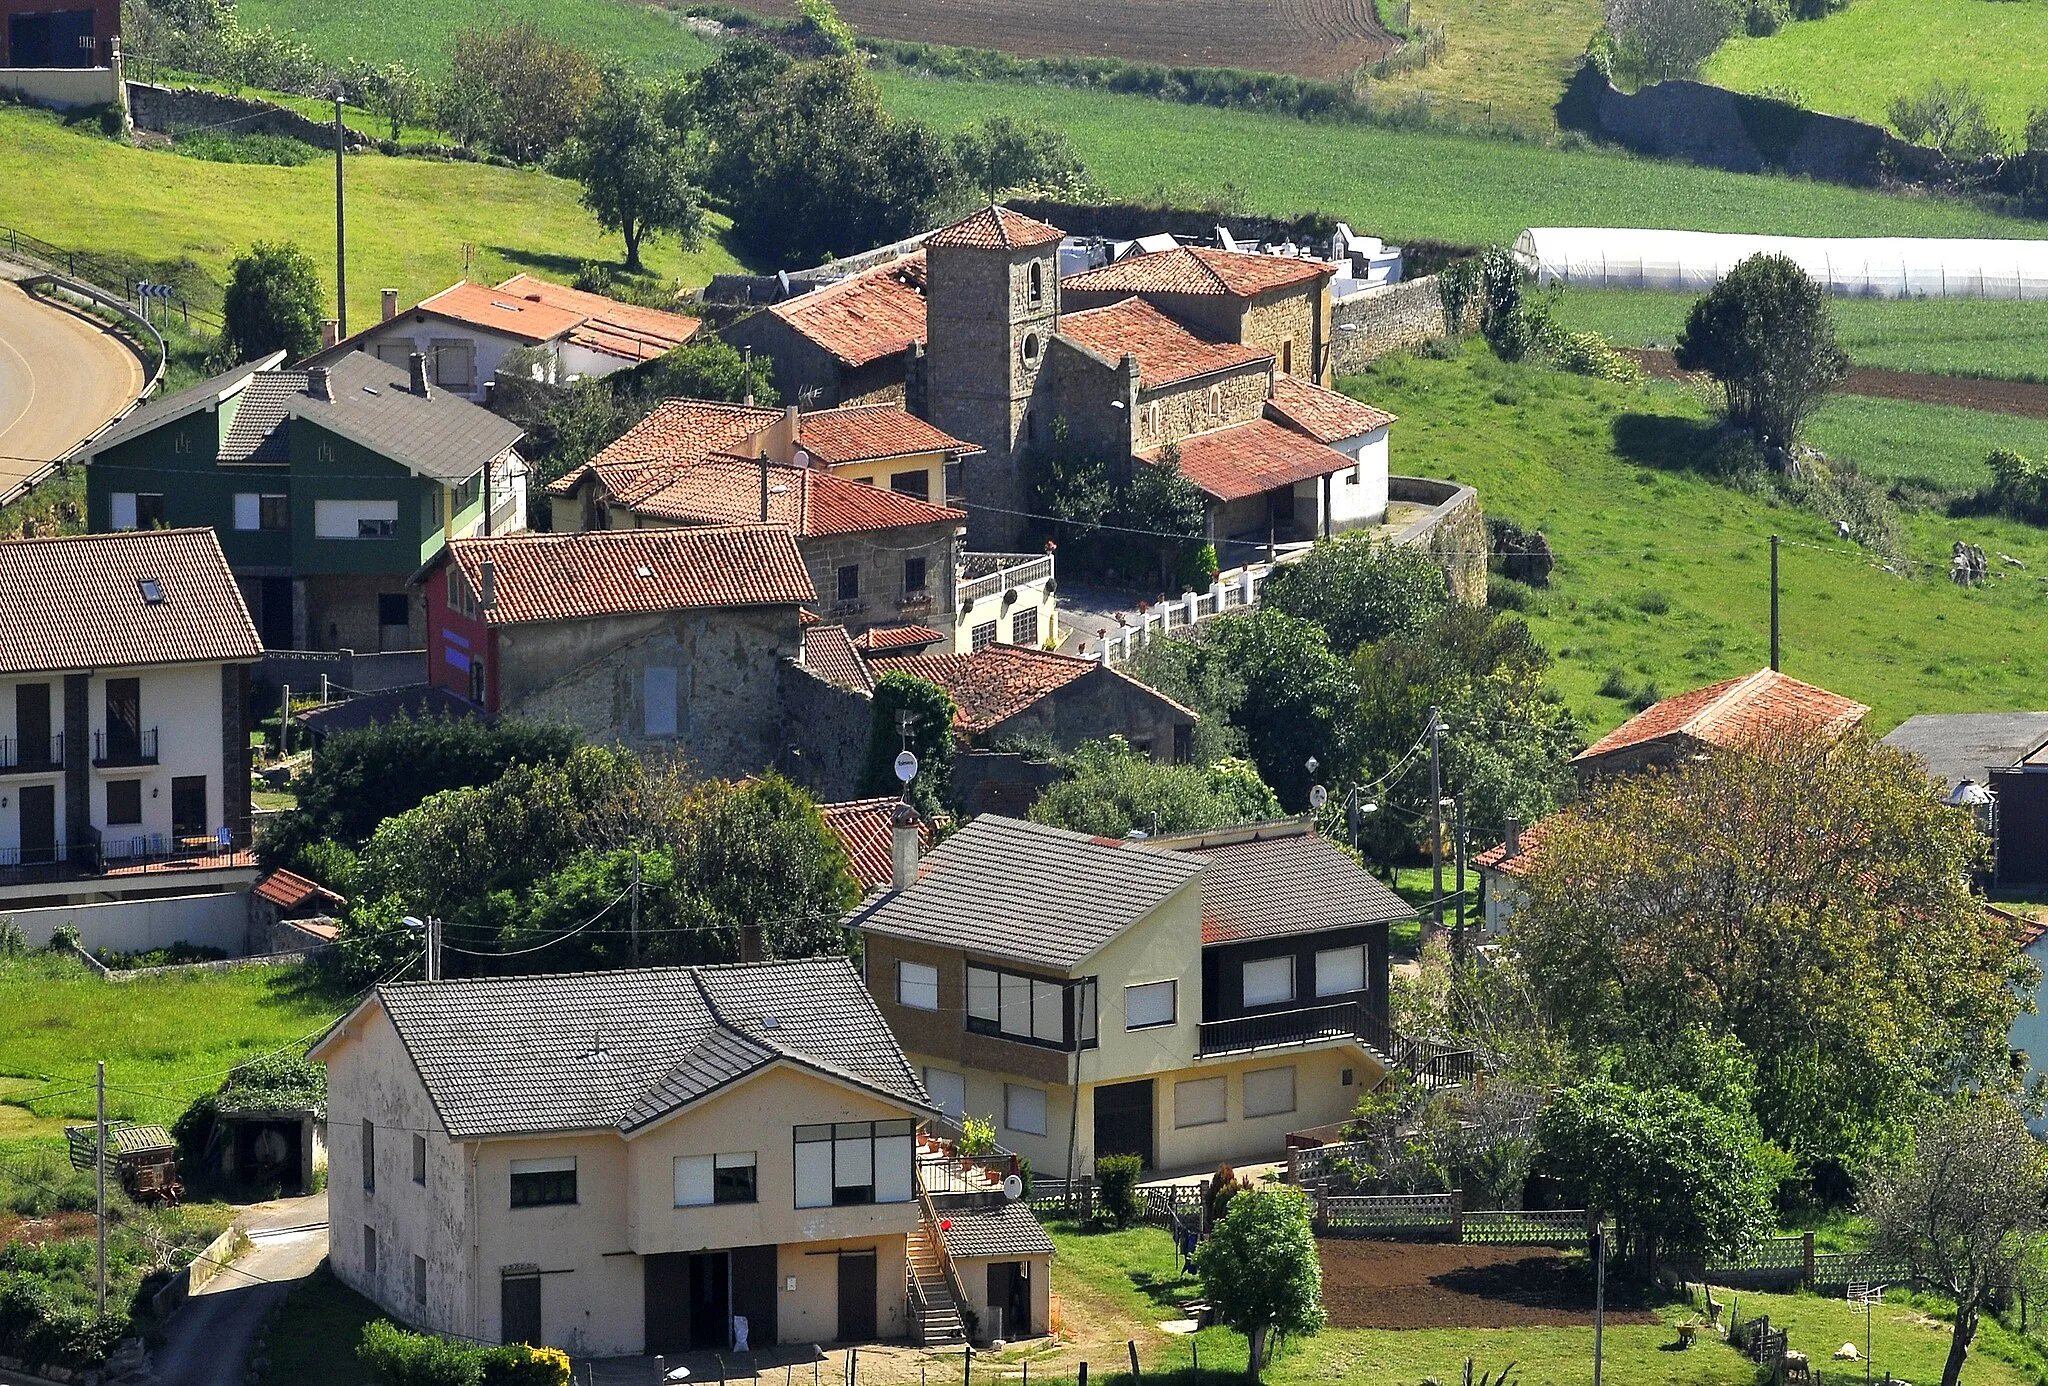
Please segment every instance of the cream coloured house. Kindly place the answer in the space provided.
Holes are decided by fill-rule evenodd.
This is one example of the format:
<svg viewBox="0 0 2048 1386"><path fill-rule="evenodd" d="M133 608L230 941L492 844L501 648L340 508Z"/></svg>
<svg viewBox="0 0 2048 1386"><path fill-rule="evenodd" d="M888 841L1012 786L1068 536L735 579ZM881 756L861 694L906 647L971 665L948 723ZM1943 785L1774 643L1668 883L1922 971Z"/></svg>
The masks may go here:
<svg viewBox="0 0 2048 1386"><path fill-rule="evenodd" d="M491 1341L543 1342L581 1355L668 1354L786 1344L956 1338L981 1286L1043 1288L1051 1246L1027 1211L981 1181L960 1185L959 1162L919 1131L931 1110L923 1089L844 959L383 985L313 1048L329 1072L331 1265L338 1277L400 1319L432 1331ZM984 1235L954 1261L920 1169L945 1170L959 1223Z"/></svg>
<svg viewBox="0 0 2048 1386"><path fill-rule="evenodd" d="M1414 912L1300 818L1151 843L1108 840L985 814L918 862L914 836L899 842L892 888L868 900L848 921L865 933L866 982L936 1105L952 1116L993 1117L997 1139L1030 1159L1041 1174L1089 1173L1100 1154L1139 1153L1154 1171L1188 1172L1283 1155L1287 1133L1343 1120L1387 1068L1387 925Z"/></svg>

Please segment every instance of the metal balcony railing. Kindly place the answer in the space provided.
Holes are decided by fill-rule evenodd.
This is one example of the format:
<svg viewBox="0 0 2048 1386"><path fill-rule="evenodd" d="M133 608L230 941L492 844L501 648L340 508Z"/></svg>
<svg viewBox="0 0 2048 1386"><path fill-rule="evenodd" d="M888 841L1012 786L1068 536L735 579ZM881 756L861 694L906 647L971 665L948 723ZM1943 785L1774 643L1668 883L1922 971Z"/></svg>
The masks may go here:
<svg viewBox="0 0 2048 1386"><path fill-rule="evenodd" d="M1200 1023L1197 1053L1202 1056L1244 1052L1271 1047L1310 1043L1329 1039L1362 1038L1377 1049L1385 1042L1386 1021L1357 1002L1343 1002Z"/></svg>
<svg viewBox="0 0 2048 1386"><path fill-rule="evenodd" d="M32 772L62 768L64 761L64 737L61 732L44 737L24 739L12 737L0 738L0 772Z"/></svg>
<svg viewBox="0 0 2048 1386"><path fill-rule="evenodd" d="M153 764L158 761L158 728L151 727L133 731L119 730L94 732L92 760L95 766L111 766Z"/></svg>

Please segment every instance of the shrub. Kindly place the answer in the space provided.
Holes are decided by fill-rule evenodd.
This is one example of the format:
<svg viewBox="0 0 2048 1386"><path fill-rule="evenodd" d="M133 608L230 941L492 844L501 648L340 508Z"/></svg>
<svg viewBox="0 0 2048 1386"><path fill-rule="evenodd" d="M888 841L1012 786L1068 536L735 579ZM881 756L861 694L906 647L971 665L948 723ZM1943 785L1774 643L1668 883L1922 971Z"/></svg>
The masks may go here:
<svg viewBox="0 0 2048 1386"><path fill-rule="evenodd" d="M1144 1166L1141 1157L1133 1154L1099 1156L1096 1163L1097 1211L1119 1229L1127 1227L1138 1219L1140 1211L1138 1184Z"/></svg>
<svg viewBox="0 0 2048 1386"><path fill-rule="evenodd" d="M1238 1175L1227 1162L1218 1166L1208 1185L1205 1198L1206 1226L1213 1227L1222 1221L1233 1198L1240 1192L1250 1187L1248 1181Z"/></svg>
<svg viewBox="0 0 2048 1386"><path fill-rule="evenodd" d="M983 1155L991 1153L997 1148L992 1113L989 1117L978 1118L964 1115L961 1124L962 1134L958 1144L958 1153L965 1155Z"/></svg>
<svg viewBox="0 0 2048 1386"><path fill-rule="evenodd" d="M0 1343L6 1344L10 1354L38 1366L94 1367L105 1361L127 1328L127 1316L118 1313L96 1314L89 1308L66 1302L45 1278L28 1271L0 1270Z"/></svg>
<svg viewBox="0 0 2048 1386"><path fill-rule="evenodd" d="M1773 34L1791 19L1791 6L1788 0L1748 0L1743 13L1744 30L1749 36L1762 37Z"/></svg>
<svg viewBox="0 0 2048 1386"><path fill-rule="evenodd" d="M481 1368L481 1386L569 1386L571 1366L567 1354L557 1348L528 1346L524 1344L509 1344L499 1347L478 1350Z"/></svg>
<svg viewBox="0 0 2048 1386"><path fill-rule="evenodd" d="M322 157L322 152L299 140L283 136L260 134L229 136L209 132L176 138L172 151L188 157L216 162L298 167Z"/></svg>
<svg viewBox="0 0 2048 1386"><path fill-rule="evenodd" d="M2033 523L2048 523L2048 470L2011 449L1999 448L1987 455L1986 465L1993 478L1985 496L1993 508L2014 518Z"/></svg>
<svg viewBox="0 0 2048 1386"><path fill-rule="evenodd" d="M68 924L54 926L47 950L56 953L70 955L80 948L80 932L76 926Z"/></svg>
<svg viewBox="0 0 2048 1386"><path fill-rule="evenodd" d="M357 1350L357 1358L387 1386L480 1386L484 1378L483 1352L428 1334L408 1332L383 1319L365 1325Z"/></svg>

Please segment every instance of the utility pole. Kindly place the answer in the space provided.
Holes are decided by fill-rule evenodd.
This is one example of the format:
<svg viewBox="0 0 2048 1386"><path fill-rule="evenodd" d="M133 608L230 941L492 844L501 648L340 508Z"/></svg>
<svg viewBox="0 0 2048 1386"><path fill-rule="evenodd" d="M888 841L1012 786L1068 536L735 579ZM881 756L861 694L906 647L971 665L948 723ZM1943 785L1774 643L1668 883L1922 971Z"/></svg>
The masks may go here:
<svg viewBox="0 0 2048 1386"><path fill-rule="evenodd" d="M346 338L348 331L345 262L345 226L344 177L345 127L343 117L343 92L338 84L334 96L335 156L337 325L339 337Z"/></svg>
<svg viewBox="0 0 2048 1386"><path fill-rule="evenodd" d="M637 967L641 962L640 923L642 884L642 871L640 854L636 849L631 860L631 956L633 965Z"/></svg>
<svg viewBox="0 0 2048 1386"><path fill-rule="evenodd" d="M1440 934L1443 928L1444 881L1442 844L1443 826L1440 751L1442 725L1439 709L1432 706L1430 714L1431 821L1432 825L1431 852L1433 875L1432 917L1435 933Z"/></svg>
<svg viewBox="0 0 2048 1386"><path fill-rule="evenodd" d="M1593 1386L1601 1386L1603 1365L1605 1249L1604 1225L1596 1222L1593 1233L1593 1246L1596 1280L1595 1336L1594 1342L1595 1356L1593 1367Z"/></svg>
<svg viewBox="0 0 2048 1386"><path fill-rule="evenodd" d="M425 966L426 980L432 982L441 980L441 919L430 914L425 921L426 941Z"/></svg>
<svg viewBox="0 0 2048 1386"><path fill-rule="evenodd" d="M1780 536L1774 533L1770 537L1770 652L1769 667L1773 672L1780 669L1780 617L1779 570Z"/></svg>
<svg viewBox="0 0 2048 1386"><path fill-rule="evenodd" d="M1454 816L1453 843L1456 867L1456 922L1453 941L1454 956L1461 961L1465 958L1467 909L1466 894L1466 838L1462 795L1453 796Z"/></svg>
<svg viewBox="0 0 2048 1386"><path fill-rule="evenodd" d="M106 1243L106 1108L105 1063L99 1060L97 1067L96 1168L97 1190L97 1300L98 1314L103 1317L106 1312L107 1274Z"/></svg>

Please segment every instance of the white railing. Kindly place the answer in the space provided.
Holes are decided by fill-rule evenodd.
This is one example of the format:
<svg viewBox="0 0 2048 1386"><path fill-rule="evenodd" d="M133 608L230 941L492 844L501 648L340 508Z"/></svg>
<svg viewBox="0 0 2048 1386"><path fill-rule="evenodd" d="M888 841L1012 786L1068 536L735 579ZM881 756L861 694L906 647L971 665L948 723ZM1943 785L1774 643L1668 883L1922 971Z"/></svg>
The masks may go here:
<svg viewBox="0 0 2048 1386"><path fill-rule="evenodd" d="M1086 641L1080 652L1112 665L1124 663L1155 639L1232 610L1256 604L1264 583L1279 564L1289 562L1310 551L1307 545L1293 552L1281 555L1276 563L1257 563L1221 572L1206 592L1184 591L1180 596L1139 611L1133 624L1125 621L1107 633Z"/></svg>
<svg viewBox="0 0 2048 1386"><path fill-rule="evenodd" d="M991 569L961 578L957 588L957 610L963 610L985 597L996 596L1008 590L1052 581L1054 577L1054 555L970 553L965 556L964 571Z"/></svg>

